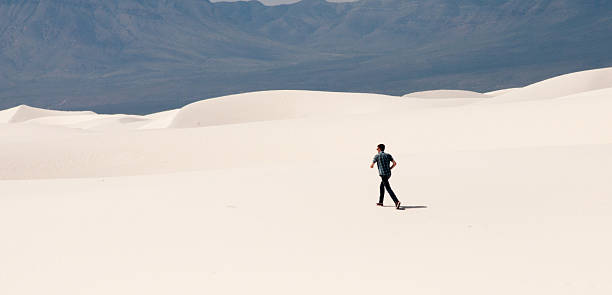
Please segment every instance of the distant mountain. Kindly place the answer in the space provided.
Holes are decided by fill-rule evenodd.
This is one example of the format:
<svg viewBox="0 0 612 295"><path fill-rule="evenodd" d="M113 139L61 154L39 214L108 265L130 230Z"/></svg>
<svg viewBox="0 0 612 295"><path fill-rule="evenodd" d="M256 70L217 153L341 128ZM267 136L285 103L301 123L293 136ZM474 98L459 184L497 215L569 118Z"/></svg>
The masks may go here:
<svg viewBox="0 0 612 295"><path fill-rule="evenodd" d="M46 108L69 109L85 108L105 112L146 113L180 106L193 100L232 93L268 89L306 89L336 91L374 92L398 95L428 89L447 88L483 91L519 86L568 72L612 65L612 0L364 0L348 3L332 3L321 0L305 0L291 5L265 6L258 2L212 2L200 0L0 0L0 109L25 104Z"/></svg>

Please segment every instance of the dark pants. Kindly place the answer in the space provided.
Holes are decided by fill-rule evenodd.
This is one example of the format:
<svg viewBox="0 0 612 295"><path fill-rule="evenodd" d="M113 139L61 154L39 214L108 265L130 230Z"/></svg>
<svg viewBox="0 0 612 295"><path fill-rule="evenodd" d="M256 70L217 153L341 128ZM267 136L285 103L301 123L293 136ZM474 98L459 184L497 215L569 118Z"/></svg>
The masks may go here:
<svg viewBox="0 0 612 295"><path fill-rule="evenodd" d="M381 175L381 179L382 179L380 186L380 194L379 203L383 203L384 194L385 188L391 197L394 202L395 203L399 202L395 194L392 190L390 186L389 179L392 175Z"/></svg>

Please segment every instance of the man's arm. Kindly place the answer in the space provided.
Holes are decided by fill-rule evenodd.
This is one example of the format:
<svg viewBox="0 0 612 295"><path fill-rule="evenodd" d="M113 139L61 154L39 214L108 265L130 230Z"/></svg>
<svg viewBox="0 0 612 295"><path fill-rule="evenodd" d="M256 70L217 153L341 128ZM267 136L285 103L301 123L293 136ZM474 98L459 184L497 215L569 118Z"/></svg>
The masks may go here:
<svg viewBox="0 0 612 295"><path fill-rule="evenodd" d="M392 167L391 165L390 169L393 169L397 164L395 160L392 160Z"/></svg>
<svg viewBox="0 0 612 295"><path fill-rule="evenodd" d="M370 168L373 168L375 163L376 162L372 162L372 165L371 163Z"/></svg>

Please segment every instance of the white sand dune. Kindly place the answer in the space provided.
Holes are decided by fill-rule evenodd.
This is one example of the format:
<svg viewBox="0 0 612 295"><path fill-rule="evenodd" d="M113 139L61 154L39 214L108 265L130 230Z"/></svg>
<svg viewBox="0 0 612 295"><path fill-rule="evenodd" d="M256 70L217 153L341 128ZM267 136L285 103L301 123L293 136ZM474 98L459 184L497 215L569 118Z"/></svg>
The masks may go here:
<svg viewBox="0 0 612 295"><path fill-rule="evenodd" d="M145 116L143 117L154 119L166 119L166 118L174 116L180 109L171 109L173 110L169 110L151 114Z"/></svg>
<svg viewBox="0 0 612 295"><path fill-rule="evenodd" d="M612 170L612 86L605 87L607 69L559 77L564 83L546 81L492 97L450 98L441 99L304 91L272 91L241 94L198 102L180 109L143 116L79 114L74 116L21 114L15 121L15 109L0 111L0 234L0 294L376 294L381 293L456 294L611 294L612 263L610 229L612 225L612 185L609 180ZM376 207L379 180L376 170L368 168L377 143L385 142L398 163L390 182L406 208ZM529 87L525 97L515 94Z"/></svg>
<svg viewBox="0 0 612 295"><path fill-rule="evenodd" d="M22 105L6 110L0 111L0 123L16 123L43 117L58 116L65 116L88 115L92 115L96 113L88 111L81 112L69 111L59 111L36 108L24 105Z"/></svg>
<svg viewBox="0 0 612 295"><path fill-rule="evenodd" d="M98 114L91 112L73 112L46 110L23 105L0 112L0 123L22 123L51 126L71 128L96 131L106 131L167 128L170 124L179 110L173 110L145 116L129 115L114 115Z"/></svg>
<svg viewBox="0 0 612 295"><path fill-rule="evenodd" d="M44 125L71 127L77 124L94 120L97 120L110 117L112 115L92 114L87 114L83 115L67 115L47 116L43 116L28 120L23 122Z"/></svg>
<svg viewBox="0 0 612 295"><path fill-rule="evenodd" d="M612 68L605 68L603 69L597 69L568 74L553 78L540 82L518 89L514 90L502 95L496 96L494 100L498 102L503 101L531 100L536 99L547 99L576 94L584 92L612 87Z"/></svg>
<svg viewBox="0 0 612 295"><path fill-rule="evenodd" d="M509 93L510 92L520 89L521 88L508 88L506 89L502 89L485 93L484 94L489 96L492 97L498 96Z"/></svg>
<svg viewBox="0 0 612 295"><path fill-rule="evenodd" d="M431 90L429 91L414 92L404 95L403 97L429 98L441 99L450 98L486 98L490 97L489 95L476 92L472 91L460 90Z"/></svg>
<svg viewBox="0 0 612 295"><path fill-rule="evenodd" d="M130 129L137 129L151 123L152 120L145 118L141 116L127 115L109 115L102 118L97 118L93 120L86 121L72 124L67 127L75 128L91 130L107 130Z"/></svg>
<svg viewBox="0 0 612 295"><path fill-rule="evenodd" d="M336 116L376 112L386 108L392 108L392 103L400 101L395 97L375 94L342 93L307 91L288 91L266 91L234 95L201 101L185 106L178 112L170 125L172 127L197 127L215 125L242 123L260 121L293 119L327 115Z"/></svg>
<svg viewBox="0 0 612 295"><path fill-rule="evenodd" d="M179 109L173 109L175 110L170 110L152 114L144 116L152 121L140 127L140 129L156 129L165 128L169 127L177 113L181 110Z"/></svg>
<svg viewBox="0 0 612 295"><path fill-rule="evenodd" d="M417 110L421 110L427 108L452 107L466 105L479 102L483 100L483 98L455 98L433 99L429 98L409 97L404 96L401 105L398 105L405 111Z"/></svg>
<svg viewBox="0 0 612 295"><path fill-rule="evenodd" d="M163 120L152 119L143 116L129 115L103 115L93 114L91 115L55 116L47 116L25 121L30 124L35 124L57 126L87 130L92 130L99 131L106 130L113 131L121 129L130 130L143 128L150 125L149 129L158 128L166 128L168 124L167 121L164 125Z"/></svg>

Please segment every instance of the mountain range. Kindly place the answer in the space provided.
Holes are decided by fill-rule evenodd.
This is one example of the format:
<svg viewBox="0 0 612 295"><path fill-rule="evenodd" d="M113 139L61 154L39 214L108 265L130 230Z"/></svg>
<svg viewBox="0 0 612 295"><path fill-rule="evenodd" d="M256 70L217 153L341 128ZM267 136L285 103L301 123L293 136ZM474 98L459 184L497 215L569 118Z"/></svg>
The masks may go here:
<svg viewBox="0 0 612 295"><path fill-rule="evenodd" d="M612 0L361 0L356 2L334 3L321 0L304 0L295 4L266 6L258 2L213 2L201 0L0 0L0 109L26 104L39 107L70 110L87 108L100 112L147 113L178 107L193 101L227 94L270 89L296 89L382 93L396 95L431 89L463 89L481 92L524 85L561 74L612 65Z"/></svg>

